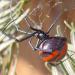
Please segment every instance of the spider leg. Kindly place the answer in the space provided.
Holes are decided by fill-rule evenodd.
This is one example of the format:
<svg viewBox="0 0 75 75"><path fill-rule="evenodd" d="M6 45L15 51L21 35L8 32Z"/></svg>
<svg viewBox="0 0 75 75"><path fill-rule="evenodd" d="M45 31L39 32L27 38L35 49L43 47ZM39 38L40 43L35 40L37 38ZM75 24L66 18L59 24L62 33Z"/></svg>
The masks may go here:
<svg viewBox="0 0 75 75"><path fill-rule="evenodd" d="M36 50L40 49L38 47L37 48L39 41L38 39L37 42L35 46L35 48L32 44L32 38L30 38L29 42L28 42L31 47L33 51Z"/></svg>
<svg viewBox="0 0 75 75"><path fill-rule="evenodd" d="M19 32L27 34L32 34L29 32L27 32L20 29L19 28L17 25L14 25L17 31L19 31Z"/></svg>
<svg viewBox="0 0 75 75"><path fill-rule="evenodd" d="M56 16L56 18L50 26L47 32L46 31L47 35L53 27L54 27L56 22L58 21L62 14L61 12L58 16L57 18Z"/></svg>
<svg viewBox="0 0 75 75"><path fill-rule="evenodd" d="M32 44L31 40L32 42L32 38L30 38L29 42L28 42L33 51L37 50L36 49Z"/></svg>
<svg viewBox="0 0 75 75"><path fill-rule="evenodd" d="M40 40L38 39L36 43L35 47L39 49L38 47Z"/></svg>
<svg viewBox="0 0 75 75"><path fill-rule="evenodd" d="M31 33L30 35L26 36L25 36L21 39L19 40L15 38L14 38L17 42L21 42L28 39L29 37L31 40L32 36L33 36L37 33L35 32Z"/></svg>
<svg viewBox="0 0 75 75"><path fill-rule="evenodd" d="M25 19L28 25L31 29L35 31L39 30L38 28L37 30L37 23L34 23L27 15ZM32 27L33 25L36 26L36 28Z"/></svg>
<svg viewBox="0 0 75 75"><path fill-rule="evenodd" d="M27 23L27 24L32 30L35 29L37 30L42 28L41 24L40 26L33 20L29 17L34 11L37 11L35 10L39 8L39 6L36 7L38 8L33 9L24 19ZM24 11L23 8L22 11ZM32 27L33 26L35 27Z"/></svg>
<svg viewBox="0 0 75 75"><path fill-rule="evenodd" d="M32 25L36 26L40 29L39 26L38 27L36 22L29 17L35 10L36 12L36 9L40 8L37 6L38 7L34 9L28 14L29 15L24 18L24 19L27 23L30 28L33 28L30 26L34 26ZM23 8L22 11L24 11Z"/></svg>
<svg viewBox="0 0 75 75"><path fill-rule="evenodd" d="M30 18L26 16L27 17L23 19L27 22L27 23L30 28L31 28L32 24L33 26L34 24L30 19Z"/></svg>

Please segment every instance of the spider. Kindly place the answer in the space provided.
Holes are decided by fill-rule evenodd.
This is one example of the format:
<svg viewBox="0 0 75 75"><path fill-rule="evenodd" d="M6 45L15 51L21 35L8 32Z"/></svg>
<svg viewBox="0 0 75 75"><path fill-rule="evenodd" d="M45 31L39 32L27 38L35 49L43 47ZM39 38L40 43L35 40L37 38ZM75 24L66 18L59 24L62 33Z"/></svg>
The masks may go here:
<svg viewBox="0 0 75 75"><path fill-rule="evenodd" d="M27 22L30 29L34 31L31 33L29 33L29 36L22 38L24 39L19 40L15 38L16 41L19 42L29 39L29 45L31 46L32 50L37 51L38 51L40 56L41 56L43 61L45 62L49 62L51 64L55 65L59 62L61 62L61 59L64 58L67 53L67 38L66 37L58 36L53 37L49 36L49 33L57 21L58 19L59 21L59 19L62 14L61 12L56 18L52 24L50 26L47 32L42 31L44 30L34 28L33 26L32 28L32 24L34 24L28 16L25 17L26 22ZM36 38L38 39L36 44L34 47L32 44L32 37L38 37ZM19 28L15 26L17 25L14 26L16 27L17 31L18 31L22 32L21 30L17 29ZM23 31L24 32L22 33L26 33L28 32ZM66 61L68 59L67 57Z"/></svg>
<svg viewBox="0 0 75 75"><path fill-rule="evenodd" d="M16 39L14 39L18 42L20 42L29 38L30 38L29 40L29 44L34 51L38 51L40 53L38 54L42 56L42 60L45 62L52 62L50 63L54 62L58 62L59 61L66 55L67 51L67 39L64 37L60 37L58 36L54 37L50 37L48 34L51 29L55 24L58 19L59 19L60 15L57 19L57 20L56 19L54 23L53 21L53 23L50 27L47 32L45 32L39 29L34 29L36 28L31 27L30 23L31 23L30 19L27 17L25 18L27 22L30 26L30 27L34 32L27 37L24 38L20 40ZM30 37L34 37L33 36L37 37L38 39L37 43L35 47L33 46L31 40L32 42L32 38Z"/></svg>

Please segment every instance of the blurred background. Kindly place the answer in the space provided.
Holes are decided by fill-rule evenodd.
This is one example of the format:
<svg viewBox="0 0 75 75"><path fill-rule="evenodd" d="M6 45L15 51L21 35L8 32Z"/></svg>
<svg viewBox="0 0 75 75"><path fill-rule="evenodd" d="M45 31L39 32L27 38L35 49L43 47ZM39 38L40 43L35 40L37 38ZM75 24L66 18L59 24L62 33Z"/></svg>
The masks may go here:
<svg viewBox="0 0 75 75"><path fill-rule="evenodd" d="M31 9L30 13L34 8L39 7L39 8L35 10L37 11L34 11L30 17L33 21L35 21L37 25L41 26L42 24L42 30L46 32L47 31L49 27L54 21L58 16L60 13L61 15L59 19L56 23L55 25L51 30L49 34L51 36L55 36L56 34L56 29L57 25L60 25L61 31L63 35L63 36L67 37L69 43L70 41L70 31L64 24L64 20L68 21L69 23L73 21L74 23L75 21L75 0L30 0L27 4L23 6L24 11L25 10L28 8L30 8ZM39 59L38 53L37 53L33 51L32 50L28 43L28 40L26 40L20 43L20 50L18 60L17 67L16 71L17 75L50 75L49 71L45 68L44 63L40 58ZM26 23L24 19L20 24L22 28L23 27L26 26ZM64 3L60 3L56 4L56 5L53 9L53 6L58 2L62 2Z"/></svg>

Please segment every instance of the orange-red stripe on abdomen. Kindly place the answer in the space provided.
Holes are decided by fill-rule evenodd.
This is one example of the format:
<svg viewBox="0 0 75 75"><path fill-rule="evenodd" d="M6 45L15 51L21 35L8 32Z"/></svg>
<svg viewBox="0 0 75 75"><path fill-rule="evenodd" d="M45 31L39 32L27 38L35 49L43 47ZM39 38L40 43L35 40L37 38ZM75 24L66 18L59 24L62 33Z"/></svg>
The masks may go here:
<svg viewBox="0 0 75 75"><path fill-rule="evenodd" d="M67 51L67 44L65 42L65 44L59 55L56 60L60 60L61 59L66 55Z"/></svg>
<svg viewBox="0 0 75 75"><path fill-rule="evenodd" d="M59 53L59 52L60 51L56 50L49 55L50 56L44 57L41 59L45 62L46 62L50 61L56 57Z"/></svg>

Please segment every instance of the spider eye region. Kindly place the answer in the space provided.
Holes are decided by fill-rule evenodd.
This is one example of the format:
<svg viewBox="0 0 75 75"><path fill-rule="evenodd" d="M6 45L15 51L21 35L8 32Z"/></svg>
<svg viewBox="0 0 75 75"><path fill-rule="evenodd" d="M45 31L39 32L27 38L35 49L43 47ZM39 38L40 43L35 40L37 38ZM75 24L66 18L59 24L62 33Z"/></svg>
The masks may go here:
<svg viewBox="0 0 75 75"><path fill-rule="evenodd" d="M43 32L39 32L41 33L38 33L37 37L41 40L44 40L49 38L49 36Z"/></svg>
<svg viewBox="0 0 75 75"><path fill-rule="evenodd" d="M44 34L40 33L39 36L40 37L44 37Z"/></svg>
<svg viewBox="0 0 75 75"><path fill-rule="evenodd" d="M45 35L42 33L38 33L37 37L41 40L44 39Z"/></svg>

